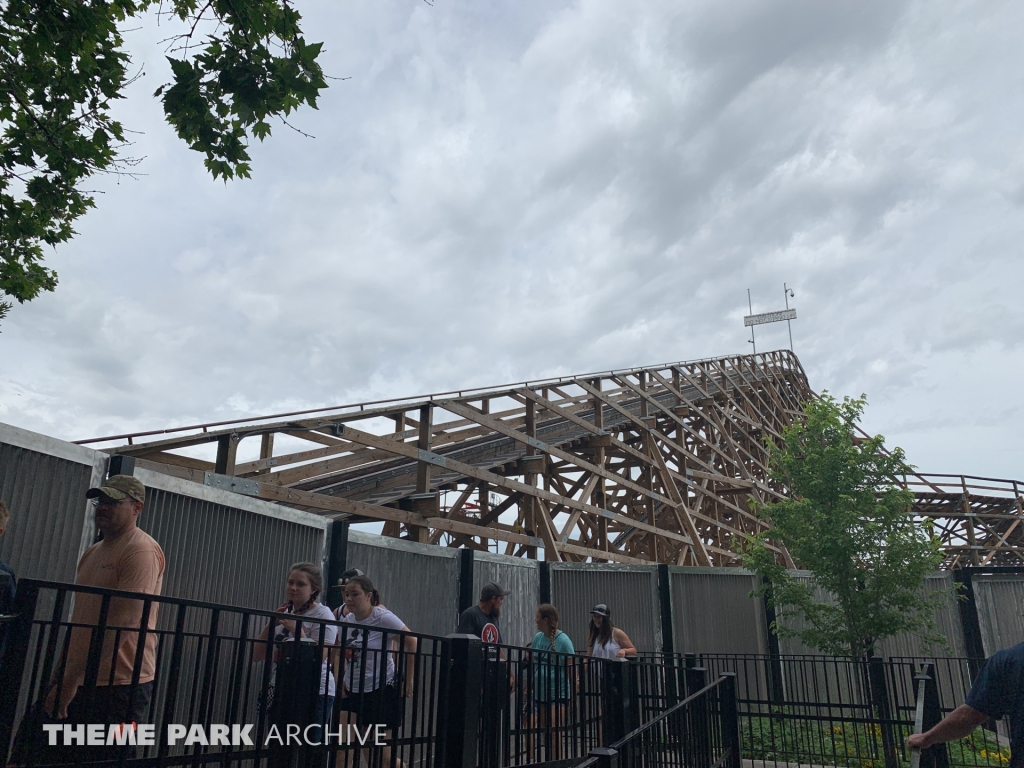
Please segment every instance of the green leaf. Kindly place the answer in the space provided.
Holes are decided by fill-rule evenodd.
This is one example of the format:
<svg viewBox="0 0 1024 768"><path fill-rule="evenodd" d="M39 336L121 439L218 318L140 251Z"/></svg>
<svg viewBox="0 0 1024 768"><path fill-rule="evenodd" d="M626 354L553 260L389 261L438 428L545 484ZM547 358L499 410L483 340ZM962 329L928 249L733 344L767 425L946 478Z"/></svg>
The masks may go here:
<svg viewBox="0 0 1024 768"><path fill-rule="evenodd" d="M154 0L9 0L0 7L0 52L4 60L4 83L0 97L0 292L22 303L57 287L57 274L41 266L44 244L54 247L74 237L73 223L96 203L84 188L95 174L129 172L134 162L121 156L125 130L110 114L110 101L124 97L130 60L117 25L153 7ZM187 146L204 156L204 165L215 179L250 178L252 169L246 145L252 136L262 141L271 133L270 118L286 116L304 102L315 109L317 94L328 86L317 60L323 44L305 44L297 11L282 0L244 0L206 5L195 0L170 0L170 17L182 21L177 42L183 43L194 28L215 30L200 43L194 38L168 60L172 81L156 89L168 122ZM0 319L9 311L11 303L0 301ZM23 179L26 183L12 189L11 178Z"/></svg>
<svg viewBox="0 0 1024 768"><path fill-rule="evenodd" d="M861 656L872 651L880 640L902 633L915 633L932 645L947 645L946 639L935 630L934 611L950 594L923 591L924 579L940 565L943 556L931 526L916 524L911 514L913 495L896 480L912 471L899 447L886 453L882 436L858 438L857 425L867 401L862 397L838 402L827 393L805 405L804 417L784 429L781 444L768 443L773 482L787 493L787 499L768 505L755 504L755 512L772 530L750 537L740 545L744 564L770 583L760 590L777 610L777 634L797 637L805 644L828 654ZM776 553L781 545L797 565L811 572L810 582L798 580L779 563Z"/></svg>

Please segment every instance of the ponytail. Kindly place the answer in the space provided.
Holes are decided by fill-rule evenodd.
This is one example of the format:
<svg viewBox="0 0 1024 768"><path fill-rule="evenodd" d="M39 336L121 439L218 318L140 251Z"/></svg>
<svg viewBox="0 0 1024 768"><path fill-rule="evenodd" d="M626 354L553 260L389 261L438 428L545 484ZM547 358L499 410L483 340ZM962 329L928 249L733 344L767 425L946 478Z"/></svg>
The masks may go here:
<svg viewBox="0 0 1024 768"><path fill-rule="evenodd" d="M545 603L538 606L538 611L542 618L546 619L551 630L550 639L553 641L558 632L559 616L557 608L553 605L549 603Z"/></svg>

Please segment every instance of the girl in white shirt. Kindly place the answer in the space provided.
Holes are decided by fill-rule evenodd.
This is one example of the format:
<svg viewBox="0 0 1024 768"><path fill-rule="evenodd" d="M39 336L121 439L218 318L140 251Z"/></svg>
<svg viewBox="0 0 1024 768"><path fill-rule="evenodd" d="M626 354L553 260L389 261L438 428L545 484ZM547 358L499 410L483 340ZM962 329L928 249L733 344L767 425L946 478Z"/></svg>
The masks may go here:
<svg viewBox="0 0 1024 768"><path fill-rule="evenodd" d="M341 618L345 625L339 633L345 656L341 698L337 701L342 724L355 722L360 725L386 724L385 738L390 741L393 730L401 724L405 707L403 699L413 695L417 638L393 634L398 631L409 632L409 628L393 613L380 605L380 595L368 577L360 575L349 579L344 588L346 610ZM406 668L401 680L395 663L397 645L402 638ZM391 766L391 747L382 747L381 765ZM339 756L339 765L351 765L349 752ZM363 750L367 765L374 765L368 750ZM396 758L395 765L400 768L404 763Z"/></svg>
<svg viewBox="0 0 1024 768"><path fill-rule="evenodd" d="M614 626L610 620L610 612L606 604L598 604L591 612L590 630L587 655L594 658L623 660L628 656L636 656L638 652L624 631Z"/></svg>
<svg viewBox="0 0 1024 768"><path fill-rule="evenodd" d="M286 600L277 610L281 613L301 618L301 636L318 641L323 627L323 661L316 722L322 724L329 722L336 691L335 679L328 665L329 646L336 644L338 628L332 624L322 624L315 620L335 621L335 617L328 607L318 602L323 588L321 569L314 564L306 562L293 564L289 572L286 585ZM278 620L275 627L275 648L269 689L265 700L272 702L274 698L273 690L279 644L295 639L297 622L292 618ZM265 660L269 623L261 633L253 650L252 659L253 663ZM310 738L318 738L312 732Z"/></svg>

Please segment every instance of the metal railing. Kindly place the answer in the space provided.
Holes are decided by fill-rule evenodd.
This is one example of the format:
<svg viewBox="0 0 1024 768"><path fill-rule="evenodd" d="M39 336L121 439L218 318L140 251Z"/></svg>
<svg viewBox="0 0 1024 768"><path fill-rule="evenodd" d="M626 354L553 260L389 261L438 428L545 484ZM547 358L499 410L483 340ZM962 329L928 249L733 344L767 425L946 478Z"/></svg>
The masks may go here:
<svg viewBox="0 0 1024 768"><path fill-rule="evenodd" d="M449 725L439 710L449 696L452 643L445 638L380 629L380 641L349 623L165 597L25 579L19 583L16 609L0 671L0 753L21 766L45 765L101 759L158 761L160 765L228 764L240 760L280 760L298 744L311 755L333 753L349 762L360 751L369 765L435 765ZM125 712L107 711L112 722L152 726L153 743L105 751L105 746L64 745L65 730L56 731L52 748L43 726L54 722L68 667L84 661L85 675L69 709L74 724L90 713L74 714L75 703L110 694L112 684L124 692ZM74 622L74 603L98 602L98 622ZM333 717L322 705L330 676L338 679ZM198 727L205 737L190 741L186 733L172 740L170 726ZM128 613L139 618L131 625L116 626L114 617ZM297 726L302 732L287 746L287 726ZM367 725L379 723L389 727L368 737ZM219 743L210 736L226 726L229 735ZM352 694L342 696L342 679L349 681ZM330 746L312 744L334 734ZM136 652L124 659L125 640ZM324 642L337 629L336 643ZM343 700L352 711L339 713ZM133 739L146 733L135 728Z"/></svg>
<svg viewBox="0 0 1024 768"><path fill-rule="evenodd" d="M911 759L904 742L914 728L918 686L921 674L928 677L929 708L925 727L931 727L965 700L980 661L963 658L919 658L903 657L859 659L813 655L794 656L702 654L698 662L714 675L729 671L737 674L737 697L744 758L776 764L791 763L872 768L898 768ZM963 766L967 768L1004 768L1010 759L1006 741L990 730L980 729L969 737L929 749L934 766Z"/></svg>
<svg viewBox="0 0 1024 768"><path fill-rule="evenodd" d="M435 636L377 629L378 637L349 623L181 599L22 579L0 669L0 748L18 765L39 766L92 760L102 748L62 742L67 730L54 731L53 749L42 726L53 724L62 684L77 663L85 673L76 700L121 688L125 710L104 714L109 723L153 727L153 741L102 753L113 760L172 766L291 760L284 738L290 725L303 729L299 745L307 760L354 766L361 758L372 768L400 765L443 768L599 765L613 748L621 766L644 765L732 766L740 755L753 761L874 768L899 768L911 759L903 743L914 728L916 711L923 705L925 729L964 701L979 661L962 658L848 658L821 656L648 654L628 661L596 659L551 651L487 645L468 635ZM929 750L922 764L931 768L1004 768L1010 755L1004 738L981 728L966 739ZM246 728L250 744L212 739L216 729ZM331 678L337 681L333 716L322 700ZM143 688L145 694L133 710L126 705ZM71 723L105 723L77 714ZM383 726L367 744L368 724ZM189 740L195 727L207 737ZM924 705L918 689L926 678Z"/></svg>
<svg viewBox="0 0 1024 768"><path fill-rule="evenodd" d="M290 728L306 760L332 760L335 765L355 765L361 756L368 766L478 766L492 768L585 759L589 753L658 718L704 684L676 655L617 661L506 646L486 646L470 635L441 637L380 629L379 639L351 623L167 597L26 579L19 586L7 651L0 663L0 748L16 765L45 766L96 760L174 766L267 761L268 767L287 757ZM84 745L62 726L128 724L136 744ZM123 694L122 709L75 713L84 702L109 695L117 688ZM66 679L80 682L66 720L56 720ZM358 742L370 724L384 726L378 748L366 749ZM332 713L324 699L336 687ZM216 739L217 728L231 737Z"/></svg>
<svg viewBox="0 0 1024 768"><path fill-rule="evenodd" d="M666 711L683 697L686 692L682 666L654 657L625 660L608 660L509 646L491 646L485 651L477 764L481 766L516 766L579 759Z"/></svg>
<svg viewBox="0 0 1024 768"><path fill-rule="evenodd" d="M136 438L199 431L205 433L218 427L229 427L301 416L321 415L339 416L362 412L370 406L390 406L412 409L422 403L450 397L463 398L469 396L501 395L514 388L527 387L556 386L571 383L577 379L603 378L634 374L641 371L669 369L673 367L692 368L707 363L718 363L725 369L752 371L756 367L781 375L793 372L804 377L803 370L792 351L782 349L754 355L738 355L704 358L696 360L657 364L543 378L503 384L455 389L419 395L381 399L272 414L200 423L196 424L83 439L73 442L83 445L125 440L131 445Z"/></svg>
<svg viewBox="0 0 1024 768"><path fill-rule="evenodd" d="M588 764L595 752L658 719L688 697L705 688L705 670L695 666L695 658L674 654L645 654L638 658L608 660L500 645L486 664L493 670L484 676L477 760L478 766L550 766L554 768ZM729 688L735 696L735 682L730 674Z"/></svg>
<svg viewBox="0 0 1024 768"><path fill-rule="evenodd" d="M924 473L915 473L904 478L904 484L911 490L918 493L927 493L993 497L1002 497L1015 500L1021 498L1023 486L1022 481L967 475Z"/></svg>
<svg viewBox="0 0 1024 768"><path fill-rule="evenodd" d="M608 751L615 751L619 768L676 768L740 768L741 758L734 675L726 673L709 685L703 686L663 713L610 745ZM703 670L690 669L690 685L695 687L704 681Z"/></svg>

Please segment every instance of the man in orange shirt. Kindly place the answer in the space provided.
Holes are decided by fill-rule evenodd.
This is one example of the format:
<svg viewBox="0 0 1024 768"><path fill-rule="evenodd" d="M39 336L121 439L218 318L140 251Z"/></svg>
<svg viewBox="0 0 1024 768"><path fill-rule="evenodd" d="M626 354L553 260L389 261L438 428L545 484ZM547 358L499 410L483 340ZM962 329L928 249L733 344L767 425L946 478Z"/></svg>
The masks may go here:
<svg viewBox="0 0 1024 768"><path fill-rule="evenodd" d="M143 600L114 598L110 601L98 675L95 687L84 687L92 630L88 627L99 625L102 595L76 593L72 623L79 626L73 629L63 678L51 690L46 702L46 711L72 723L103 724L146 722L155 671L157 604L151 604L139 679L134 691L131 685L138 647L143 608ZM103 538L82 555L78 565L76 584L158 595L161 591L165 565L164 553L158 543L136 525L145 501L145 488L138 479L125 475L114 475L98 488L91 488L85 496L95 500L95 522ZM105 759L97 753L109 748L89 747L90 759Z"/></svg>

